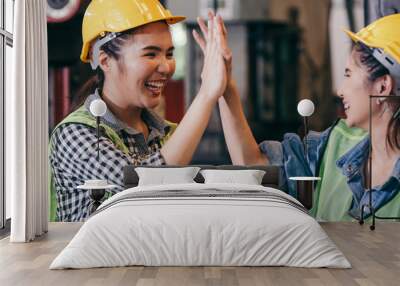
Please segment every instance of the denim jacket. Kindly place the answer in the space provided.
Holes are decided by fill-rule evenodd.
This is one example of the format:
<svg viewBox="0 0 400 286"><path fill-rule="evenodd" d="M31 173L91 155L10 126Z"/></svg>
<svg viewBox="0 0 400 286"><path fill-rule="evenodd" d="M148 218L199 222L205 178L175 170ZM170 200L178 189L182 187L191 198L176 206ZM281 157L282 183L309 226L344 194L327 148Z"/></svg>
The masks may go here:
<svg viewBox="0 0 400 286"><path fill-rule="evenodd" d="M271 165L281 166L281 174L280 187L285 190L291 195L296 197L296 182L287 178L298 176L318 176L320 166L331 132L336 124L322 132L316 132L312 131L306 136L307 144L307 159L305 154L303 142L297 134L291 133L285 133L283 142L271 141L262 141L259 146L261 151L266 155ZM369 147L369 138L367 137L360 142L341 157L337 161L336 165L346 177L347 183L352 193L353 199L349 214L354 217L359 217L360 211L360 206L369 202L368 192L365 192L365 188L363 181L362 166L367 162ZM400 158L396 164L391 176L387 182L378 188L373 188L372 199L372 205L375 211L391 200L399 192L400 184ZM365 209L365 216L370 215L370 209Z"/></svg>
<svg viewBox="0 0 400 286"><path fill-rule="evenodd" d="M366 187L363 182L366 180L364 180L363 169L364 165L368 163L368 159L370 143L370 138L368 137L364 139L337 161L337 167L341 169L344 176L346 176L348 184L353 194L353 200L351 208L349 212L350 215L357 218L360 217L360 209L362 205L369 205L369 192L365 191ZM400 157L397 161L389 179L381 186L376 186L372 188L372 207L377 210L395 197L399 193L400 187ZM370 209L365 209L366 215L370 215ZM376 172L376 170L372 170L372 172Z"/></svg>

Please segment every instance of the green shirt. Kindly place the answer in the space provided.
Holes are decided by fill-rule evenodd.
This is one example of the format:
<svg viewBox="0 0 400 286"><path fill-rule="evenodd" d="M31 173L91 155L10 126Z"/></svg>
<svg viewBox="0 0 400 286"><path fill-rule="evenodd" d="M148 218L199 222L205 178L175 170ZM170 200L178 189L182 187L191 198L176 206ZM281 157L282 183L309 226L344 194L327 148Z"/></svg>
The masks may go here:
<svg viewBox="0 0 400 286"><path fill-rule="evenodd" d="M336 161L363 139L364 139L367 133L361 129L348 127L342 119L333 129L330 135L322 160L319 171L319 175L322 179L318 183L314 195L314 202L313 207L310 213L318 220L325 221L354 221L354 218L347 213L351 206L353 198L352 193L347 183L347 178L336 165ZM378 210L376 215L386 217L400 217L400 194L397 194L392 200Z"/></svg>

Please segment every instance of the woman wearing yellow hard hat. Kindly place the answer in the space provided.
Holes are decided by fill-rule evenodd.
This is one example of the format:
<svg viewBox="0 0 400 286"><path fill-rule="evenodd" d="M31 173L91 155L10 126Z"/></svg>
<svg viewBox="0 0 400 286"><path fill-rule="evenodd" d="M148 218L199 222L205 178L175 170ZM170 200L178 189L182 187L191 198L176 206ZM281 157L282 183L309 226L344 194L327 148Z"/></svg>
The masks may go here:
<svg viewBox="0 0 400 286"><path fill-rule="evenodd" d="M122 168L127 164L144 165L160 165L165 164L184 165L189 163L209 120L213 107L226 88L226 68L220 52L221 43L225 41L220 22L216 20L209 23L210 29L207 46L208 53L204 60L201 88L181 122L178 126L159 117L151 110L159 104L164 87L175 71L174 49L168 25L183 21L184 17L174 16L156 0L92 0L85 13L82 26L83 44L81 60L90 64L97 73L98 83L96 90L88 96L83 105L67 117L54 129L51 137L49 158L51 169L51 181L52 193L57 198L57 221L80 221L88 218L90 200L88 194L79 190L77 186L90 179L106 179L110 183L118 186L113 192L123 190ZM90 112L91 102L101 98L106 104L107 110L101 122L100 155L96 160L97 149L96 119ZM55 211L53 204L53 220Z"/></svg>
<svg viewBox="0 0 400 286"><path fill-rule="evenodd" d="M233 163L251 165L268 164L279 165L282 169L282 185L291 195L296 195L296 183L288 178L297 176L321 177L314 194L314 203L311 212L317 219L328 221L349 221L360 218L362 206L369 204L368 180L370 173L368 166L368 158L372 155L372 206L379 217L400 217L400 100L385 98L373 98L372 111L372 143L367 135L369 128L369 111L370 95L386 96L391 95L400 95L400 13L379 19L357 33L345 31L356 43L348 59L343 82L337 94L343 101L347 118L336 122L334 126L321 133L311 132L307 135L307 154L304 150L302 141L297 134L286 134L282 142L267 141L257 144L245 118L238 93L233 82L228 82L226 94L219 101L221 118L228 149ZM363 219L371 217L371 209L366 207ZM197 42L202 46L207 42L200 36L196 35ZM207 28L202 20L199 20L203 33L207 35ZM223 53L229 58L229 48ZM371 144L373 153L369 154L369 148Z"/></svg>

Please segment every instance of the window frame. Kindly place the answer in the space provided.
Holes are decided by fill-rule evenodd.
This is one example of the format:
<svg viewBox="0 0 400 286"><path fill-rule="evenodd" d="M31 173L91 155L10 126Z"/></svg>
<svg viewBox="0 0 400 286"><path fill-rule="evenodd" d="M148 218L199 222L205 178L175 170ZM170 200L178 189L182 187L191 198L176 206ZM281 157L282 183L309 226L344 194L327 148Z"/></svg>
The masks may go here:
<svg viewBox="0 0 400 286"><path fill-rule="evenodd" d="M6 200L5 177L5 125L5 104L6 82L5 78L6 74L6 46L13 48L13 34L6 30L6 1L11 1L13 6L12 12L14 13L15 0L0 0L0 11L1 15L0 24L0 93L0 120L1 118L0 127L0 237L8 234L10 230L10 219L7 219L6 214Z"/></svg>

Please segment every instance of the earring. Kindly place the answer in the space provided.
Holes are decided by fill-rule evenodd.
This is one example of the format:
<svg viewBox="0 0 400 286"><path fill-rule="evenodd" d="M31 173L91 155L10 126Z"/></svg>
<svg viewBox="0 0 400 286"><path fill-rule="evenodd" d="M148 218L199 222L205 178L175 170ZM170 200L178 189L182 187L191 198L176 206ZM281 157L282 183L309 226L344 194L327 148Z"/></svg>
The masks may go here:
<svg viewBox="0 0 400 286"><path fill-rule="evenodd" d="M376 103L379 105L383 103L382 102L385 100L382 98L378 98Z"/></svg>

